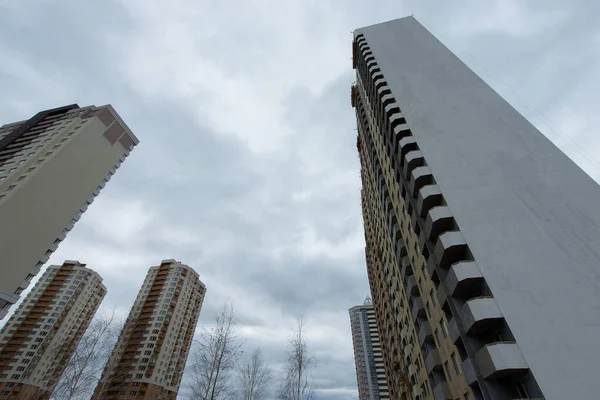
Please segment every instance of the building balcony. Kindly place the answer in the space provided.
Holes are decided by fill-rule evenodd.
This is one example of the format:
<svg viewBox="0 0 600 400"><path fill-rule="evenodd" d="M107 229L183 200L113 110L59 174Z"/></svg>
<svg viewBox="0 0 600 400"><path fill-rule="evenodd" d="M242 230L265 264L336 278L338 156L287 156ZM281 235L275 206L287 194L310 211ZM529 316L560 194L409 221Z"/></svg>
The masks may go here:
<svg viewBox="0 0 600 400"><path fill-rule="evenodd" d="M417 150L417 146L415 138L412 136L406 136L399 140L399 144L398 155L399 160L403 160L406 154L410 151Z"/></svg>
<svg viewBox="0 0 600 400"><path fill-rule="evenodd" d="M416 366L413 364L412 364L408 366L408 372L409 376L413 376L417 374L418 371Z"/></svg>
<svg viewBox="0 0 600 400"><path fill-rule="evenodd" d="M413 274L412 266L409 258L408 257L404 257L401 263L402 267L401 269L401 273L403 280L406 280L408 276L412 276Z"/></svg>
<svg viewBox="0 0 600 400"><path fill-rule="evenodd" d="M418 333L419 341L420 345L423 345L425 341L432 342L433 338L432 331L428 322L422 322Z"/></svg>
<svg viewBox="0 0 600 400"><path fill-rule="evenodd" d="M408 360L411 353L411 347L408 345L407 344L404 348L404 356L405 360Z"/></svg>
<svg viewBox="0 0 600 400"><path fill-rule="evenodd" d="M475 294L484 282L484 279L477 265L474 261L462 261L452 265L446 278L446 285L451 296L458 297L470 297Z"/></svg>
<svg viewBox="0 0 600 400"><path fill-rule="evenodd" d="M439 304L442 308L447 301L447 296L446 291L443 287L443 285L439 285L439 286L436 292L436 296L438 304Z"/></svg>
<svg viewBox="0 0 600 400"><path fill-rule="evenodd" d="M416 279L415 280L414 274L413 276L409 276L406 280L406 288L407 296L413 295L417 295L419 292Z"/></svg>
<svg viewBox="0 0 600 400"><path fill-rule="evenodd" d="M477 379L475 370L472 362L471 359L467 358L463 361L462 365L462 369L465 379L469 385L472 385Z"/></svg>
<svg viewBox="0 0 600 400"><path fill-rule="evenodd" d="M25 279L23 280L19 283L19 288L25 289L29 286L31 282Z"/></svg>
<svg viewBox="0 0 600 400"><path fill-rule="evenodd" d="M407 124L400 124L393 128L393 132L396 136L398 138L403 138L411 135L411 133L409 128ZM398 156L402 153L398 152Z"/></svg>
<svg viewBox="0 0 600 400"><path fill-rule="evenodd" d="M436 243L435 250L435 254L440 266L448 266L456 262L464 260L466 250L468 249L466 242L460 231L449 231L441 234Z"/></svg>
<svg viewBox="0 0 600 400"><path fill-rule="evenodd" d="M403 174L406 180L411 176L412 171L417 167L424 165L424 158L422 153L418 150L414 150L408 152L405 157L405 161L403 169Z"/></svg>
<svg viewBox="0 0 600 400"><path fill-rule="evenodd" d="M460 329L456 321L456 318L452 318L448 323L449 327L450 335L451 338L453 343L456 344L460 338L461 337L460 333Z"/></svg>
<svg viewBox="0 0 600 400"><path fill-rule="evenodd" d="M476 354L475 359L483 378L491 379L518 378L527 372L529 368L516 343L510 342L497 342L485 346Z"/></svg>
<svg viewBox="0 0 600 400"><path fill-rule="evenodd" d="M410 191L413 197L417 196L420 189L424 186L433 183L433 178L431 170L428 166L421 166L414 169L411 174L412 179L411 180L409 186Z"/></svg>
<svg viewBox="0 0 600 400"><path fill-rule="evenodd" d="M383 84L378 88L377 89L378 94L379 92L379 96L382 96L383 93L390 93L391 91L389 87L385 81L386 80L383 80Z"/></svg>
<svg viewBox="0 0 600 400"><path fill-rule="evenodd" d="M405 118L403 116L399 111L399 107L398 110L398 111L392 114L389 118L390 124L392 128L401 124L405 124L406 122Z"/></svg>
<svg viewBox="0 0 600 400"><path fill-rule="evenodd" d="M503 316L498 306L492 297L479 297L467 301L463 306L460 312L460 317L465 331L469 334L476 334L479 332L484 332L497 327L503 321Z"/></svg>
<svg viewBox="0 0 600 400"><path fill-rule="evenodd" d="M397 260L401 260L405 257L407 256L407 251L402 240L400 238L396 243L396 258Z"/></svg>
<svg viewBox="0 0 600 400"><path fill-rule="evenodd" d="M428 373L430 373L435 369L439 370L442 369L442 362L439 353L437 349L434 349L430 351L425 360L425 363Z"/></svg>
<svg viewBox="0 0 600 400"><path fill-rule="evenodd" d="M426 271L427 269L427 273L434 281L438 281L435 279L437 276L437 272L435 267L436 267L435 263L433 260L433 258L429 258L429 259L426 265L425 266Z"/></svg>
<svg viewBox="0 0 600 400"><path fill-rule="evenodd" d="M452 230L454 225L454 219L450 210L447 206L435 206L429 210L426 220L425 225L425 229L428 233L428 239L435 242L441 233L447 231Z"/></svg>
<svg viewBox="0 0 600 400"><path fill-rule="evenodd" d="M393 109L397 108L399 109L394 97L391 93L385 95L381 97L381 103L385 105L385 109L387 113L388 112ZM389 101L390 103L391 104L386 105Z"/></svg>
<svg viewBox="0 0 600 400"><path fill-rule="evenodd" d="M400 334L401 340L407 339L407 327L402 327Z"/></svg>
<svg viewBox="0 0 600 400"><path fill-rule="evenodd" d="M453 398L450 392L447 382L439 382L433 389L434 400L452 400Z"/></svg>
<svg viewBox="0 0 600 400"><path fill-rule="evenodd" d="M416 400L420 394L420 390L418 386L413 386L412 389L412 395Z"/></svg>
<svg viewBox="0 0 600 400"><path fill-rule="evenodd" d="M425 310L423 303L420 297L417 297L413 302L412 311L413 319L417 319L415 318L420 317L422 318L426 317Z"/></svg>
<svg viewBox="0 0 600 400"><path fill-rule="evenodd" d="M417 212L421 217L425 217L429 211L432 207L440 205L442 200L442 196L441 191L437 185L431 184L422 187L419 191L417 199Z"/></svg>

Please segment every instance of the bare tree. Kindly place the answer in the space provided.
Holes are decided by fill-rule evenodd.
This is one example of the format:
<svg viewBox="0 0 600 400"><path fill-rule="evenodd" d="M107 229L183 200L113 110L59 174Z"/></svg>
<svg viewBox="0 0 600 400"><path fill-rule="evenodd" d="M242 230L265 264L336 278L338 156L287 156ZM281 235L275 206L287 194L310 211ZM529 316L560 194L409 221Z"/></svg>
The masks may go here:
<svg viewBox="0 0 600 400"><path fill-rule="evenodd" d="M297 325L292 334L288 339L288 358L281 383L278 390L277 397L280 400L309 400L313 399L312 381L309 376L309 371L310 367L314 362L314 357L309 354L305 331L305 324L304 317L300 316L297 321Z"/></svg>
<svg viewBox="0 0 600 400"><path fill-rule="evenodd" d="M52 395L52 399L68 400L89 399L92 394L95 383L99 378L104 364L109 357L119 331L123 322L114 309L94 318L68 362L58 382Z"/></svg>
<svg viewBox="0 0 600 400"><path fill-rule="evenodd" d="M256 348L253 352L249 360L239 368L239 378L241 387L240 389L243 400L261 400L266 398L268 391L271 378L271 372L264 362L260 348Z"/></svg>
<svg viewBox="0 0 600 400"><path fill-rule="evenodd" d="M134 371L132 365L127 363L123 364L119 362L127 353L138 351L140 344L139 338L136 337L131 333L138 327L133 323L136 319L132 317L130 312L128 319L123 323L116 325L121 329L115 329L114 336L118 338L112 341L111 351L100 368L101 373L96 386L93 390L92 400L100 399L107 400L120 396L120 391L124 390L131 381L133 377Z"/></svg>
<svg viewBox="0 0 600 400"><path fill-rule="evenodd" d="M225 305L216 318L216 323L213 328L202 332L199 340L195 341L192 354L191 376L189 380L193 399L210 400L222 400L234 394L232 377L238 358L241 353L241 342L237 328L237 319L232 305Z"/></svg>

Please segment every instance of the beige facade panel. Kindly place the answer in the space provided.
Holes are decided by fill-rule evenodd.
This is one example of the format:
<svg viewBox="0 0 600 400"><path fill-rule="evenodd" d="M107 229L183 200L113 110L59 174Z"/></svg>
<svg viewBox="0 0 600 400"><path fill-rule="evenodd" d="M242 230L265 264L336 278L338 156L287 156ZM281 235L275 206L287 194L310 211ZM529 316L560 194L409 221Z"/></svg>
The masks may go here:
<svg viewBox="0 0 600 400"><path fill-rule="evenodd" d="M0 220L2 224L0 231L0 274L3 278L0 282L0 320L4 317L11 305L15 303L32 278L40 269L124 160L138 141L111 106L81 108L75 105L58 109L41 112L29 120L0 127ZM120 134L111 136L107 139L107 132L116 132Z"/></svg>

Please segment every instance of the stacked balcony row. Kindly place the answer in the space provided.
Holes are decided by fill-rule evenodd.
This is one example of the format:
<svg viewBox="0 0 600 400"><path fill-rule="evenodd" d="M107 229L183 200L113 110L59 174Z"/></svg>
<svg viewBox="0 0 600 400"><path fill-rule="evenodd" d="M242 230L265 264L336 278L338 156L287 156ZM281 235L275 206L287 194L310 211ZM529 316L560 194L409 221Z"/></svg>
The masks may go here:
<svg viewBox="0 0 600 400"><path fill-rule="evenodd" d="M515 342L511 332L490 291L427 163L363 35L358 35L355 40L355 64L359 81L368 101L397 181L401 186L401 193L414 231L418 238L419 249L427 261L426 271L437 287L437 300L448 318L453 341L459 349L462 357L465 376L477 395L481 381L509 381L530 375L528 367ZM360 91L353 88L352 94L365 138L365 152L372 160L380 196L388 214L390 232L398 254L404 249L396 216L389 198L389 193L372 140ZM407 295L411 297L413 319L424 317L424 308L408 257L400 257L402 276ZM432 340L427 322L420 324L419 339ZM430 351L428 372L441 365ZM438 398L451 398L448 391L440 390L447 394Z"/></svg>

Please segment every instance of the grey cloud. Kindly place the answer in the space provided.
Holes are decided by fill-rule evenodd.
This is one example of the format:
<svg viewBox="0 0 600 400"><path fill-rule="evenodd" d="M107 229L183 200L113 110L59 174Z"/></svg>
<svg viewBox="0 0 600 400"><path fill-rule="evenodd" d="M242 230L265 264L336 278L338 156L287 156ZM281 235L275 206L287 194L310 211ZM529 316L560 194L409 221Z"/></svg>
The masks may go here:
<svg viewBox="0 0 600 400"><path fill-rule="evenodd" d="M558 119L572 108L583 126L569 133L598 154L600 144L591 130L598 90L597 24L598 6L587 2L489 2L488 7L468 1L451 4L429 1L368 3L337 0L329 2L255 2L241 4L237 14L220 4L183 1L176 7L161 10L161 3L109 1L94 5L75 1L4 3L0 11L0 86L7 95L0 97L0 119L5 122L28 117L40 109L77 101L80 105L111 103L142 141L51 259L56 263L77 257L102 274L110 291L104 303L128 310L149 266L173 257L197 269L208 288L199 326L209 326L223 302L233 301L239 311L240 325L248 334L246 349L261 345L269 362L278 370L285 359L285 339L296 316L304 311L315 338L310 345L318 357L313 373L321 399L356 399L356 383L347 309L363 300L368 291L363 249L359 169L355 146L355 123L348 89L354 78L350 59L351 31L358 27L414 13L458 55L476 70L528 117L537 117L530 104ZM493 6L513 17L510 23L480 26ZM544 27L527 27L518 17Z"/></svg>

